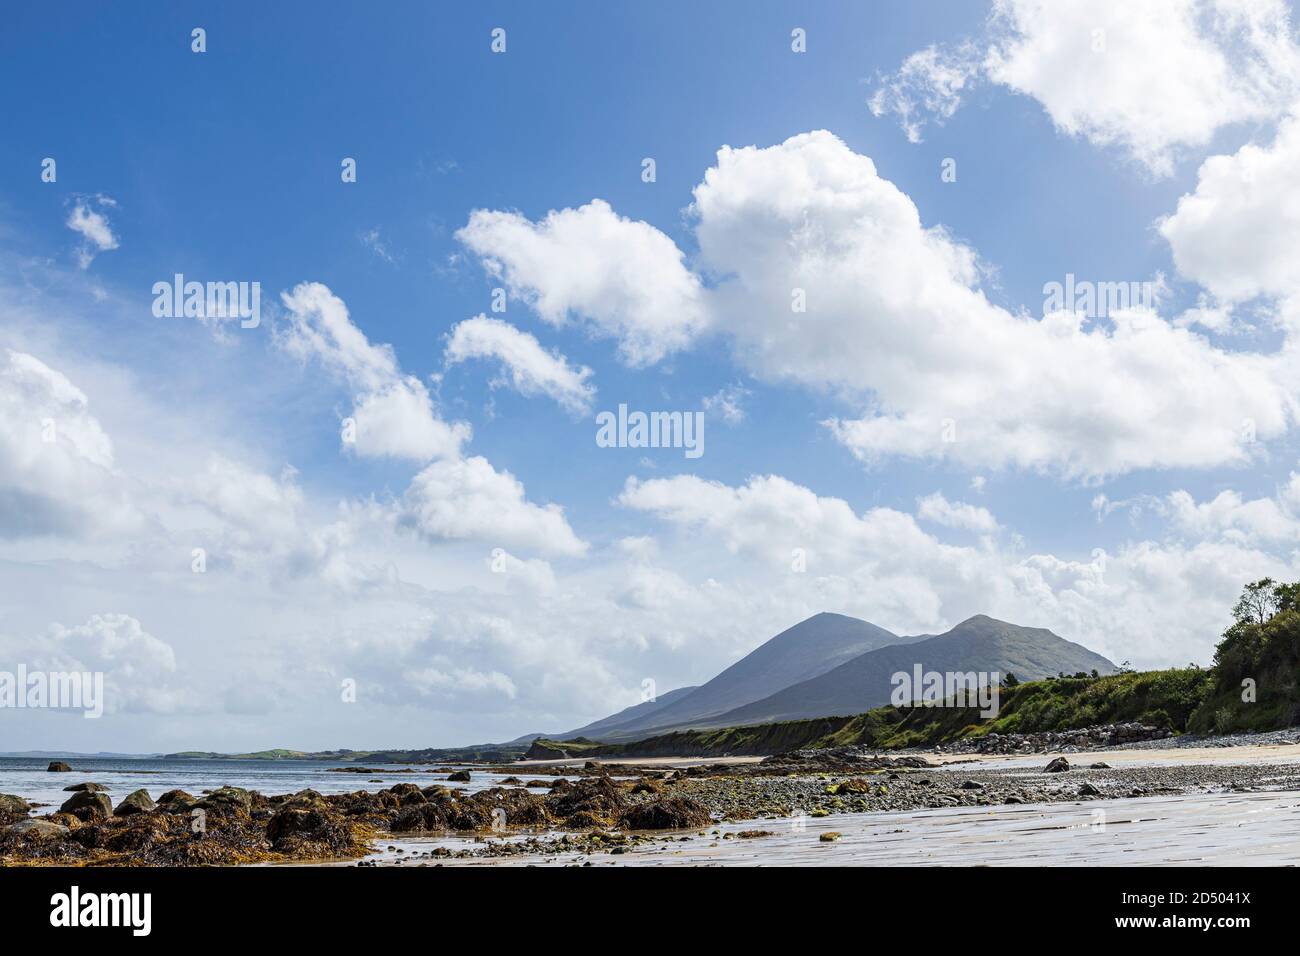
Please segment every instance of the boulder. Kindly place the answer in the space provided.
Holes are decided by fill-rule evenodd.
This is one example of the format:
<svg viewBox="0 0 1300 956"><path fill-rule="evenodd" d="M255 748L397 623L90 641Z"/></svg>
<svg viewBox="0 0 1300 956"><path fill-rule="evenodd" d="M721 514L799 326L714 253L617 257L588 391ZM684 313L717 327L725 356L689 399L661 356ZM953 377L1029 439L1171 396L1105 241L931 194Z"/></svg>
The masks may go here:
<svg viewBox="0 0 1300 956"><path fill-rule="evenodd" d="M838 794L866 794L871 792L873 788L870 782L862 778L852 778L841 782L835 786L831 792Z"/></svg>
<svg viewBox="0 0 1300 956"><path fill-rule="evenodd" d="M83 782L63 788L65 792L77 792L81 791L100 792L107 792L109 788L101 784L93 782Z"/></svg>
<svg viewBox="0 0 1300 956"><path fill-rule="evenodd" d="M109 797L103 793L90 791L78 791L60 807L60 812L69 813L75 816L84 822L106 819L113 815L112 803Z"/></svg>
<svg viewBox="0 0 1300 956"><path fill-rule="evenodd" d="M68 836L71 832L68 827L41 818L31 818L16 823L8 827L8 832L16 834L28 834L37 839L62 838Z"/></svg>
<svg viewBox="0 0 1300 956"><path fill-rule="evenodd" d="M451 773L446 779L450 782L470 782L471 778L471 773L467 770L459 770Z"/></svg>
<svg viewBox="0 0 1300 956"><path fill-rule="evenodd" d="M1044 772L1051 773L1055 773L1069 771L1071 767L1068 761L1065 757L1056 757L1044 768Z"/></svg>
<svg viewBox="0 0 1300 956"><path fill-rule="evenodd" d="M0 814L18 814L25 815L30 809L30 804L25 799L15 795L7 794L0 794Z"/></svg>
<svg viewBox="0 0 1300 956"><path fill-rule="evenodd" d="M117 816L127 816L138 813L149 812L156 809L156 804L145 789L139 789L126 796L119 804L114 811Z"/></svg>
<svg viewBox="0 0 1300 956"><path fill-rule="evenodd" d="M204 809L246 813L250 812L252 804L252 795L248 790L241 788L228 786L224 786L208 794L195 805Z"/></svg>
<svg viewBox="0 0 1300 956"><path fill-rule="evenodd" d="M60 761L51 761L47 768L47 772L71 772L72 770L71 766L64 762Z"/></svg>
<svg viewBox="0 0 1300 956"><path fill-rule="evenodd" d="M169 813L187 813L197 805L198 799L183 790L175 789L166 792L159 797L157 803L159 808Z"/></svg>

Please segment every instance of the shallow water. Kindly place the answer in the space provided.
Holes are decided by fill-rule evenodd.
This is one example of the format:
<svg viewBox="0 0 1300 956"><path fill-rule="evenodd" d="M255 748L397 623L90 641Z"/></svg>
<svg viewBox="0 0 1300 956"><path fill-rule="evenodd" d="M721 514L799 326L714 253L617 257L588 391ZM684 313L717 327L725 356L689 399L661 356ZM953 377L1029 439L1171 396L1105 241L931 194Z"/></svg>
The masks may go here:
<svg viewBox="0 0 1300 956"><path fill-rule="evenodd" d="M408 781L423 787L434 784L473 791L499 785L507 776L528 777L518 772L488 772L471 766L471 783L449 783L444 772L432 772L430 768L387 764L367 765L382 771L376 774L332 773L329 768L343 766L340 762L234 760L222 761L186 760L74 758L66 760L74 769L69 773L49 773L49 758L0 758L0 793L14 794L43 805L44 813L62 804L69 796L63 788L83 781L104 784L115 802L136 789L146 789L154 799L170 789L182 789L194 795L226 785L255 790L267 795L295 792L309 787L323 794L368 790L372 792Z"/></svg>
<svg viewBox="0 0 1300 956"><path fill-rule="evenodd" d="M498 859L430 861L453 865L611 865L630 866L719 865L872 865L991 865L1087 866L1092 865L1293 865L1300 861L1300 791L1175 796L1049 804L951 808L910 812L842 814L803 820L758 820L707 827L703 837L693 830L688 839L647 845L617 856L609 853L524 855ZM474 843L461 837L389 840L371 860L415 866L428 861L409 859L410 855L443 846L460 850ZM774 835L749 839L722 837L744 830L772 830ZM820 835L831 830L842 834L835 842L821 842Z"/></svg>

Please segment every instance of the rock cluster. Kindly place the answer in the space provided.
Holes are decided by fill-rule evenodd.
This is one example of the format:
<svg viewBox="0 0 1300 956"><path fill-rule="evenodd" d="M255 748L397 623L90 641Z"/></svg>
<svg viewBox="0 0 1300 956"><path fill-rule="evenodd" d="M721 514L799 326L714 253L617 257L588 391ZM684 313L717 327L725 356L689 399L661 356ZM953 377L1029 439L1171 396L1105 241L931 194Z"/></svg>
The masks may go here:
<svg viewBox="0 0 1300 956"><path fill-rule="evenodd" d="M344 859L362 856L371 850L370 841L386 833L471 831L500 833L519 828L578 830L656 830L703 826L711 821L707 808L689 796L662 794L656 786L637 786L644 781L614 780L602 774L576 780L554 779L547 794L536 794L523 787L494 787L471 793L437 784L422 788L405 782L374 793L363 791L325 796L313 790L272 797L236 787L222 787L198 798L181 790L169 791L153 801L146 790L136 790L115 806L101 786L77 787L57 812L45 818L28 818L29 805L19 797L0 795L0 864L39 862L108 865L219 865L287 859Z"/></svg>
<svg viewBox="0 0 1300 956"><path fill-rule="evenodd" d="M1072 753L1138 742L1163 739L1172 735L1168 729L1132 722L1058 731L1050 731L1025 734L1005 734L991 733L976 737L969 737L938 748L944 752L994 754L1041 753L1057 752Z"/></svg>

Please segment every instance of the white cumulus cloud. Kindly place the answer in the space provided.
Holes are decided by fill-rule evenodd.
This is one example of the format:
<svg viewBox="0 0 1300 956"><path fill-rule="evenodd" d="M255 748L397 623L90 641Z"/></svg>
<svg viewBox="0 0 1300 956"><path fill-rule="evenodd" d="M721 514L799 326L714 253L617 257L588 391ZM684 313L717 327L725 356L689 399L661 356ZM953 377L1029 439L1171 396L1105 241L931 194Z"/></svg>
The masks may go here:
<svg viewBox="0 0 1300 956"><path fill-rule="evenodd" d="M952 49L930 47L908 56L896 74L885 78L869 103L878 116L891 111L914 142L927 119L944 120L959 106L961 94L983 79L1037 100L1061 132L1122 150L1156 176L1169 176L1180 156L1209 144L1217 131L1234 124L1275 120L1289 109L1300 88L1300 55L1287 4L1281 0L1162 0L1135 3L1128 0L995 0L985 33Z"/></svg>
<svg viewBox="0 0 1300 956"><path fill-rule="evenodd" d="M495 359L500 363L509 384L524 396L546 395L574 414L585 414L591 410L596 388L590 384L591 370L585 366L573 367L563 355L544 349L535 336L519 329L507 322L480 315L455 325L449 334L445 350L445 360L449 365L473 359Z"/></svg>
<svg viewBox="0 0 1300 956"><path fill-rule="evenodd" d="M585 321L596 334L617 339L622 358L633 367L645 366L688 346L706 325L699 280L684 264L682 254L670 238L648 224L621 217L600 199L579 208L553 211L536 224L516 212L476 210L455 236L482 259L490 274L505 282L512 293L528 300L542 319L557 326L572 317Z"/></svg>

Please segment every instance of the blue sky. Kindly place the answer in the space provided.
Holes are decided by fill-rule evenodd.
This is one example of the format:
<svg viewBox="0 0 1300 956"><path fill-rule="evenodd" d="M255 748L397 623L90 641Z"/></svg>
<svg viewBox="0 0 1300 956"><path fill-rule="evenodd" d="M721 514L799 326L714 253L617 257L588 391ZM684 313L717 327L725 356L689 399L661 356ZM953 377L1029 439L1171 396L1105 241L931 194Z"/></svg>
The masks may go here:
<svg viewBox="0 0 1300 956"><path fill-rule="evenodd" d="M314 4L64 8L15 10L0 42L4 128L0 141L0 346L39 361L42 373L9 366L11 438L0 559L1 637L16 657L100 660L122 702L103 722L25 714L31 746L135 748L446 744L561 729L635 702L647 674L663 689L700 680L809 612L843 610L900 631L936 631L980 611L1039 626L1148 667L1205 659L1245 576L1293 569L1291 283L1269 258L1295 233L1282 190L1300 59L1286 4L1177 3L1149 12L1008 0L998 4L659 4L396 4L322 12ZM409 375L430 406L415 428L465 422L473 433L457 450L400 455L340 447L340 419ZM1040 336L1045 284L1070 274L1096 282L1164 282L1151 333L1130 350L1113 316L1085 316L1074 338ZM179 272L198 280L260 281L265 320L256 330L152 315L152 285ZM575 412L547 390L501 384L511 374L539 374L502 355L449 361L452 329L484 312L553 373L585 369L595 396ZM706 454L597 447L594 413L623 404L641 410L705 410ZM364 384L374 359L315 342L333 301L371 349L389 345L396 371ZM785 249L824 311L799 328L771 301ZM29 424L74 418L68 462L32 456ZM948 450L916 436L944 401L966 438ZM712 208L694 193L725 147L757 149L715 184ZM599 199L609 211L577 221L569 248L539 224ZM1260 169L1244 193L1223 187L1208 160ZM483 566L497 547L519 562L523 593ZM77 212L103 218L112 249L68 227ZM523 249L500 221L471 231L475 211L494 211L531 237ZM661 323L685 302L698 324L674 340ZM279 295L315 282L328 294L296 309ZM190 545L202 539L213 565L201 580L189 572ZM820 558L792 584L788 553L801 545ZM707 399L734 388L740 420L727 421ZM1260 430L1248 445L1219 434L1246 418ZM809 191L803 212L783 207L784 181ZM663 346L651 361L629 361L631 339ZM334 706L345 679L361 686L360 705ZM110 457L87 451L86 431L112 442ZM583 293L609 275L627 276L614 292ZM356 158L357 183L340 182L342 158ZM825 422L869 422L854 439ZM510 290L505 313L490 311L496 286ZM41 181L42 158L57 159L57 181ZM192 28L206 29L206 53L191 51ZM1229 222L1244 240L1216 251ZM791 51L792 29L806 30L807 52ZM121 645L153 664L125 665Z"/></svg>

